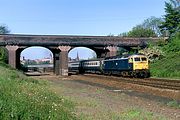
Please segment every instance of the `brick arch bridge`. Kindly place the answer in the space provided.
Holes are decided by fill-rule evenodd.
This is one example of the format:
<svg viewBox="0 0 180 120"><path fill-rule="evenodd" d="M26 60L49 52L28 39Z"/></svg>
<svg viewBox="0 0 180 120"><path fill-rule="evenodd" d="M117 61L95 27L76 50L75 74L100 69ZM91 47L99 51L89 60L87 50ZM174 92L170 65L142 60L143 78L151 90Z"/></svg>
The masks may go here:
<svg viewBox="0 0 180 120"><path fill-rule="evenodd" d="M77 47L87 47L95 51L97 55L98 58L103 57L111 56L115 56L119 47L124 47L128 48L140 46L138 47L144 47L146 46L148 42L157 42L161 40L166 40L163 38L129 38L125 37L109 36L81 36L61 35L30 35L10 34L0 34L0 46L3 46L7 48L8 52L8 63L14 68L19 68L20 66L20 54L25 48L33 46L38 46L45 47L49 49L50 49L53 54L54 58L54 73L58 75L67 75L68 73L68 53L72 48Z"/></svg>

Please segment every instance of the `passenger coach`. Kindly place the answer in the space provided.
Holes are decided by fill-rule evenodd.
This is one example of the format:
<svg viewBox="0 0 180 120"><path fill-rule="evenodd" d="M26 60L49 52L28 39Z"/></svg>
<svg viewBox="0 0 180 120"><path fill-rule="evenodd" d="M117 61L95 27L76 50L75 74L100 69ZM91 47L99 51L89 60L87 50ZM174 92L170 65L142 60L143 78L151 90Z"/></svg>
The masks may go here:
<svg viewBox="0 0 180 120"><path fill-rule="evenodd" d="M100 60L84 60L80 62L81 64L81 73L102 73L102 61Z"/></svg>

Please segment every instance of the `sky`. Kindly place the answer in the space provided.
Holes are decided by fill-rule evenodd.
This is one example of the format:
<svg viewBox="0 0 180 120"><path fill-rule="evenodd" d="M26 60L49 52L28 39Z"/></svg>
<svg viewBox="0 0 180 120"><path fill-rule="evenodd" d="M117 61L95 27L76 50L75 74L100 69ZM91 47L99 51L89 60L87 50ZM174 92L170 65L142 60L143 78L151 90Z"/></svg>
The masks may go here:
<svg viewBox="0 0 180 120"><path fill-rule="evenodd" d="M32 59L32 60L45 58L53 56L52 52L48 49L43 47L30 47L26 49L21 52L21 58L20 58L22 61L23 57L26 59ZM78 47L73 49L68 53L68 56L72 58L73 59L77 58L77 53L79 57L81 59L88 59L93 57L96 56L95 52L92 50L88 48L82 47Z"/></svg>
<svg viewBox="0 0 180 120"><path fill-rule="evenodd" d="M152 16L161 17L165 14L164 9L164 4L165 0L0 0L1 7L0 8L0 24L6 24L10 30L14 34L40 34L45 35L43 34L54 35L83 35L102 36L106 36L111 34L116 35L121 34L119 33L130 31L135 25L142 23L146 19ZM77 52L73 55L76 56Z"/></svg>

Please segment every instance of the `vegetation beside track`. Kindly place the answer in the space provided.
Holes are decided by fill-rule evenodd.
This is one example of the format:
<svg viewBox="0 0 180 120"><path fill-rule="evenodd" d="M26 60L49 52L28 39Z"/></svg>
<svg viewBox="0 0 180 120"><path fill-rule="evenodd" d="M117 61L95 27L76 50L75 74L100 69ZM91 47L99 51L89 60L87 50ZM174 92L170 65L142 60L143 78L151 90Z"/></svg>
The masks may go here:
<svg viewBox="0 0 180 120"><path fill-rule="evenodd" d="M171 101L166 104L169 106L175 108L180 109L180 103L179 102L174 100L175 101Z"/></svg>
<svg viewBox="0 0 180 120"><path fill-rule="evenodd" d="M43 120L49 119L53 120L57 119L62 120L66 120L77 119L73 113L72 114L74 107L73 103L67 100L62 97L57 96L55 93L49 91L47 83L32 79L33 78L28 78L21 73L16 71L12 69L7 65L3 63L0 63L0 118L1 120L14 119L22 120L39 119L45 119Z"/></svg>
<svg viewBox="0 0 180 120"><path fill-rule="evenodd" d="M162 48L165 54L164 58L161 59L154 62L150 64L150 68L151 74L153 77L164 77L175 78L180 79L180 33L178 34L173 38L171 40L167 45L162 46Z"/></svg>

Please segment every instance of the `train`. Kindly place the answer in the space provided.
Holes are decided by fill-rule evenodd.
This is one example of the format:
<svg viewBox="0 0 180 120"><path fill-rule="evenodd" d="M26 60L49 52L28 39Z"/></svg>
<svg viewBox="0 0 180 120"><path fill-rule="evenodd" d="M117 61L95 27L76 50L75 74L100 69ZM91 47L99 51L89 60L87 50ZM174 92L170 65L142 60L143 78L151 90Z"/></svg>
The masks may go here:
<svg viewBox="0 0 180 120"><path fill-rule="evenodd" d="M151 77L150 76L150 75L148 59L145 55L141 54L132 54L134 55L129 55L115 56L102 59L87 60L73 61L69 62L68 65L68 69L70 74L73 73L78 74L91 73L109 75L116 75L126 77L145 78Z"/></svg>

